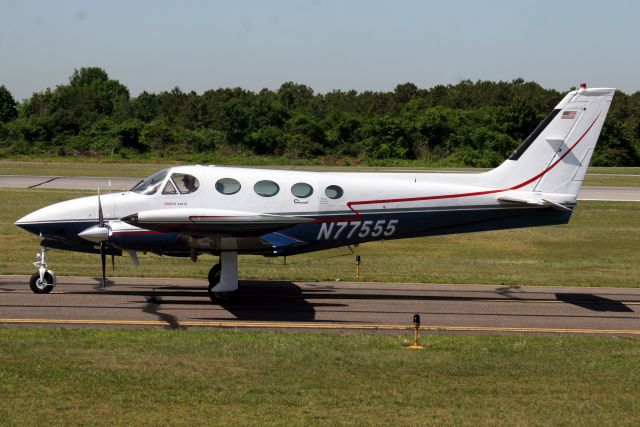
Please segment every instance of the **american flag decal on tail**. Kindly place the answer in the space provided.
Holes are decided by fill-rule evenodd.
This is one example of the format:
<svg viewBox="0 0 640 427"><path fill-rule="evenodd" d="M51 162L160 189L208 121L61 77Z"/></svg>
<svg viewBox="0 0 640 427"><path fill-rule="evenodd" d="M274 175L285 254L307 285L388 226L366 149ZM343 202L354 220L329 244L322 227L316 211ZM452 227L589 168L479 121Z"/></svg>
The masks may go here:
<svg viewBox="0 0 640 427"><path fill-rule="evenodd" d="M573 111L564 111L562 114L561 118L564 119L575 119L576 117L576 112L575 110Z"/></svg>

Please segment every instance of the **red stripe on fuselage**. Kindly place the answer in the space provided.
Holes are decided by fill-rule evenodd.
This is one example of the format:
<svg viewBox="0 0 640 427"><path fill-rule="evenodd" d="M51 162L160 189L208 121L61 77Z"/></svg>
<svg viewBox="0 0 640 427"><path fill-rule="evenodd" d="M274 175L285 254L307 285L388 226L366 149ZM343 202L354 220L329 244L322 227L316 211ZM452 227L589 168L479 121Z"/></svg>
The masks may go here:
<svg viewBox="0 0 640 427"><path fill-rule="evenodd" d="M362 205L388 203L397 203L417 201L435 200L476 196L492 194L519 189L539 179L551 170L571 152L584 138L594 125L601 114L600 112L588 128L572 146L557 160L537 175L513 187L502 189L496 189L476 192L431 196L426 196L406 198L386 199L348 202L347 206L355 215L354 217L334 218L326 218L314 219L313 222L327 222L348 221L359 220L363 215L354 209L353 205Z"/></svg>

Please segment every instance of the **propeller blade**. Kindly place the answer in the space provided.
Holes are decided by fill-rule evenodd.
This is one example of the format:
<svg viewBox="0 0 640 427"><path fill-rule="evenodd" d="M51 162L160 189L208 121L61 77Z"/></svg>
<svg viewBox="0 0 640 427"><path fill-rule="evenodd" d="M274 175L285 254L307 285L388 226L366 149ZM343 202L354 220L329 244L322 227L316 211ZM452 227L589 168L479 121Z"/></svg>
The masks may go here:
<svg viewBox="0 0 640 427"><path fill-rule="evenodd" d="M111 257L112 265L112 271L115 271L115 257L112 253Z"/></svg>
<svg viewBox="0 0 640 427"><path fill-rule="evenodd" d="M98 190L98 216L99 224L98 224L100 228L104 227L104 219L102 207L101 203L100 192L99 187Z"/></svg>
<svg viewBox="0 0 640 427"><path fill-rule="evenodd" d="M106 244L103 240L100 244L101 268L102 266L102 284L103 288L106 287Z"/></svg>

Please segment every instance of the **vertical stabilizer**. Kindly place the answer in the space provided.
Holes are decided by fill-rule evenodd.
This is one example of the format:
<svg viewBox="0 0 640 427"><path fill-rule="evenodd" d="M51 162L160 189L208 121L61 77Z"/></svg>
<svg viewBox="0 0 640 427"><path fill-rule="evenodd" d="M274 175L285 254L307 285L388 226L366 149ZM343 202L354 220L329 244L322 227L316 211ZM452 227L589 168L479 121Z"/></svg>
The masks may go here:
<svg viewBox="0 0 640 427"><path fill-rule="evenodd" d="M497 168L482 175L481 182L483 186L544 193L559 193L577 196L599 136L614 94L615 89L607 88L598 88L588 89L584 86L577 90L568 93L549 115L505 162Z"/></svg>

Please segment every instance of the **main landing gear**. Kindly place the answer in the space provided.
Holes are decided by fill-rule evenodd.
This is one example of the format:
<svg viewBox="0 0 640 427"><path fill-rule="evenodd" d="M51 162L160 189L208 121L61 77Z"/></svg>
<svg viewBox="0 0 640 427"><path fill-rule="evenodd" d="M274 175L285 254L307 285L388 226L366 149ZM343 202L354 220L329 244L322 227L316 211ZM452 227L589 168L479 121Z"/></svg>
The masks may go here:
<svg viewBox="0 0 640 427"><path fill-rule="evenodd" d="M32 264L39 270L30 277L30 288L34 293L39 294L50 293L56 284L56 277L53 271L47 269L46 254L47 250L46 246L42 246L41 253L37 254L37 261Z"/></svg>
<svg viewBox="0 0 640 427"><path fill-rule="evenodd" d="M227 301L231 299L238 288L238 280L237 275L238 271L237 258L237 252L233 251L223 251L220 255L220 263L215 265L210 269L208 277L209 284L208 287L208 294L212 301L216 302L223 301Z"/></svg>

